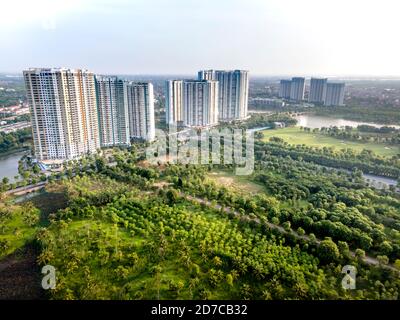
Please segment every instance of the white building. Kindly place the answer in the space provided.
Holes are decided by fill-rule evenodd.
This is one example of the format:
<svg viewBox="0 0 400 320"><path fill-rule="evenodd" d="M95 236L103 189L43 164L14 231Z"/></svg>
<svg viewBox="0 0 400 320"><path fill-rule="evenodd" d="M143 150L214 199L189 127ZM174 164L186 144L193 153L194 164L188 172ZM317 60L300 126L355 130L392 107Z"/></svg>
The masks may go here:
<svg viewBox="0 0 400 320"><path fill-rule="evenodd" d="M198 80L217 80L214 78L216 78L214 70L210 69L212 70L202 70L198 72Z"/></svg>
<svg viewBox="0 0 400 320"><path fill-rule="evenodd" d="M167 80L166 83L165 98L166 96L166 125L175 125L183 121L183 80Z"/></svg>
<svg viewBox="0 0 400 320"><path fill-rule="evenodd" d="M325 103L326 106L343 106L344 104L344 96L345 84L343 83L329 83L328 81L327 85Z"/></svg>
<svg viewBox="0 0 400 320"><path fill-rule="evenodd" d="M310 85L310 89L308 101L312 103L323 104L325 103L327 84L327 79L325 78L311 78Z"/></svg>
<svg viewBox="0 0 400 320"><path fill-rule="evenodd" d="M166 123L169 125L174 125L181 124L185 126L191 126L195 127L216 125L218 122L218 82L210 80L170 80L166 82Z"/></svg>
<svg viewBox="0 0 400 320"><path fill-rule="evenodd" d="M96 76L96 85L97 105L99 117L100 142L102 147L118 145L130 145L129 119L127 106L124 100L124 82L116 77Z"/></svg>
<svg viewBox="0 0 400 320"><path fill-rule="evenodd" d="M218 81L218 93L219 97L218 102L219 120L224 121L240 120L246 118L248 111L248 102L249 80L248 71L244 70L203 70L198 72L198 80L213 80Z"/></svg>
<svg viewBox="0 0 400 320"><path fill-rule="evenodd" d="M296 101L300 101L304 100L305 84L305 78L301 77L293 77L291 81L290 92L290 100Z"/></svg>
<svg viewBox="0 0 400 320"><path fill-rule="evenodd" d="M183 115L183 123L185 126L196 127L212 126L218 124L218 82L211 80L185 80L183 83L183 106L184 110Z"/></svg>
<svg viewBox="0 0 400 320"><path fill-rule="evenodd" d="M56 69L44 68L33 68L23 72L31 116L33 138L35 155L38 160L50 163L54 162L75 159L87 153L94 153L100 147L98 121L96 103L95 80L93 73L85 70Z"/></svg>
<svg viewBox="0 0 400 320"><path fill-rule="evenodd" d="M129 116L129 129L131 138L142 139L148 141L153 141L155 137L154 101L153 85L151 83L143 82L132 82L124 81L124 95L125 103L127 107Z"/></svg>

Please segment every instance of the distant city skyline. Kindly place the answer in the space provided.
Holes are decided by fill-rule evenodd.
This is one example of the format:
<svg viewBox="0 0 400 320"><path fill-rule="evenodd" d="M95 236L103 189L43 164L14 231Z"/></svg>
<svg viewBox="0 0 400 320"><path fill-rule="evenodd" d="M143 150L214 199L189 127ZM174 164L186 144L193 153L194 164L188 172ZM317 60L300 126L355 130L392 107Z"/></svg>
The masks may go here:
<svg viewBox="0 0 400 320"><path fill-rule="evenodd" d="M400 44L396 41L400 23L397 16L400 6L397 0L366 0L361 2L356 0L339 0L329 3L318 0L221 0L217 1L171 0L167 1L157 0L80 0L35 0L15 0L2 3L2 18L0 22L0 48L2 53L0 72L18 73L29 67L51 67L86 68L98 74L117 75L195 75L198 69L240 69L249 70L252 76L302 76L306 77L361 76L400 76L400 65L397 60L400 55Z"/></svg>

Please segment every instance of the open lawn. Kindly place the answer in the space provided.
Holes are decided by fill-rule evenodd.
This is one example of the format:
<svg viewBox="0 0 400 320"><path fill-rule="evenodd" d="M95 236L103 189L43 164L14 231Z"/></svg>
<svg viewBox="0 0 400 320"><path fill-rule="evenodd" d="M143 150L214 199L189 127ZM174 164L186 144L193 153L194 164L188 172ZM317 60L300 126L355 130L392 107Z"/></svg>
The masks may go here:
<svg viewBox="0 0 400 320"><path fill-rule="evenodd" d="M31 226L25 215L24 209L19 209L21 210L9 211L13 214L9 214L0 216L0 260L4 257L25 246L25 244L32 240L37 230L37 226ZM34 211L31 215L35 215L38 220L39 217L39 212ZM5 211L4 207L0 207L0 210Z"/></svg>
<svg viewBox="0 0 400 320"><path fill-rule="evenodd" d="M265 188L260 184L253 182L249 176L240 176L236 175L232 172L225 171L217 171L211 172L208 176L208 178L218 184L218 185L226 187L235 191L243 194L264 192Z"/></svg>
<svg viewBox="0 0 400 320"><path fill-rule="evenodd" d="M321 148L326 147L332 147L338 149L352 149L357 152L360 152L364 149L371 150L377 155L389 157L400 153L400 148L397 146L373 143L365 143L338 139L316 133L302 131L297 127L268 130L261 131L264 136L263 141L267 141L272 137L278 137L292 145L303 144L309 146Z"/></svg>

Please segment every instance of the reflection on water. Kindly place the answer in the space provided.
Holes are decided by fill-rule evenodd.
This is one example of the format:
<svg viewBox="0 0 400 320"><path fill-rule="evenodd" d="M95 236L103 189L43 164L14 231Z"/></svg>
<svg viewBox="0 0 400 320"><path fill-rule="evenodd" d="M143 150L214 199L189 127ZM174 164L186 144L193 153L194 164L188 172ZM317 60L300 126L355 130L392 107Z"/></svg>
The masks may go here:
<svg viewBox="0 0 400 320"><path fill-rule="evenodd" d="M352 127L356 127L359 125L368 125L376 127L381 127L385 125L374 123L370 123L354 121L328 117L305 114L303 115L299 115L294 117L298 120L297 126L307 127L312 129L317 128L334 126L341 127L348 126ZM394 127L400 130L400 126L392 125L387 126Z"/></svg>
<svg viewBox="0 0 400 320"><path fill-rule="evenodd" d="M18 162L21 158L21 157L27 153L26 151L21 151L23 152L18 152L14 153L4 156L0 156L0 180L4 178L5 177L9 178L10 182L14 182L15 181L14 176L18 175Z"/></svg>

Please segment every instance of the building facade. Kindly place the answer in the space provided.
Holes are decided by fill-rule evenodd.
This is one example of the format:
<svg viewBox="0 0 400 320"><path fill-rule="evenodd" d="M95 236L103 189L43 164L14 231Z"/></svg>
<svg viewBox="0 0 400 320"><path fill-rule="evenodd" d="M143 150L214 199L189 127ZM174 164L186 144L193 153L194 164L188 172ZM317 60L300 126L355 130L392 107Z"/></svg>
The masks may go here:
<svg viewBox="0 0 400 320"><path fill-rule="evenodd" d="M218 124L218 82L211 80L185 80L183 83L183 105L184 109L183 116L183 123L185 126L196 127L212 126Z"/></svg>
<svg viewBox="0 0 400 320"><path fill-rule="evenodd" d="M308 101L312 103L320 104L324 104L325 103L327 84L327 79L325 78L311 78L310 83L310 89Z"/></svg>
<svg viewBox="0 0 400 320"><path fill-rule="evenodd" d="M249 80L248 71L244 70L203 70L198 72L198 80L211 80L218 81L218 93L219 97L218 102L219 121L228 121L246 119L248 112L248 100Z"/></svg>
<svg viewBox="0 0 400 320"><path fill-rule="evenodd" d="M153 85L151 83L143 82L132 82L124 81L124 100L128 110L129 118L129 129L131 138L140 139L147 141L153 141L155 137L154 101Z"/></svg>
<svg viewBox="0 0 400 320"><path fill-rule="evenodd" d="M76 159L85 154L94 153L100 147L99 130L96 102L95 78L93 73L85 70L38 68L33 68L23 72L31 116L34 150L37 159L44 162L50 162Z"/></svg>
<svg viewBox="0 0 400 320"><path fill-rule="evenodd" d="M344 98L345 84L343 83L337 83L331 82L333 83L327 83L327 85L325 103L326 106L343 106L344 104Z"/></svg>
<svg viewBox="0 0 400 320"><path fill-rule="evenodd" d="M202 70L198 72L198 80L215 80L216 76L214 70Z"/></svg>
<svg viewBox="0 0 400 320"><path fill-rule="evenodd" d="M166 125L175 125L179 123L183 122L183 80L167 80L166 83L165 93L166 101Z"/></svg>
<svg viewBox="0 0 400 320"><path fill-rule="evenodd" d="M281 80L280 82L279 97L285 99L290 99L291 87L292 81L290 80Z"/></svg>
<svg viewBox="0 0 400 320"><path fill-rule="evenodd" d="M296 101L300 101L304 100L305 84L305 78L301 77L293 77L291 81L290 94L290 100Z"/></svg>
<svg viewBox="0 0 400 320"><path fill-rule="evenodd" d="M102 147L105 147L119 145L130 145L130 141L129 118L127 105L125 104L124 97L124 81L115 77L96 76L96 90L100 137L100 143Z"/></svg>

